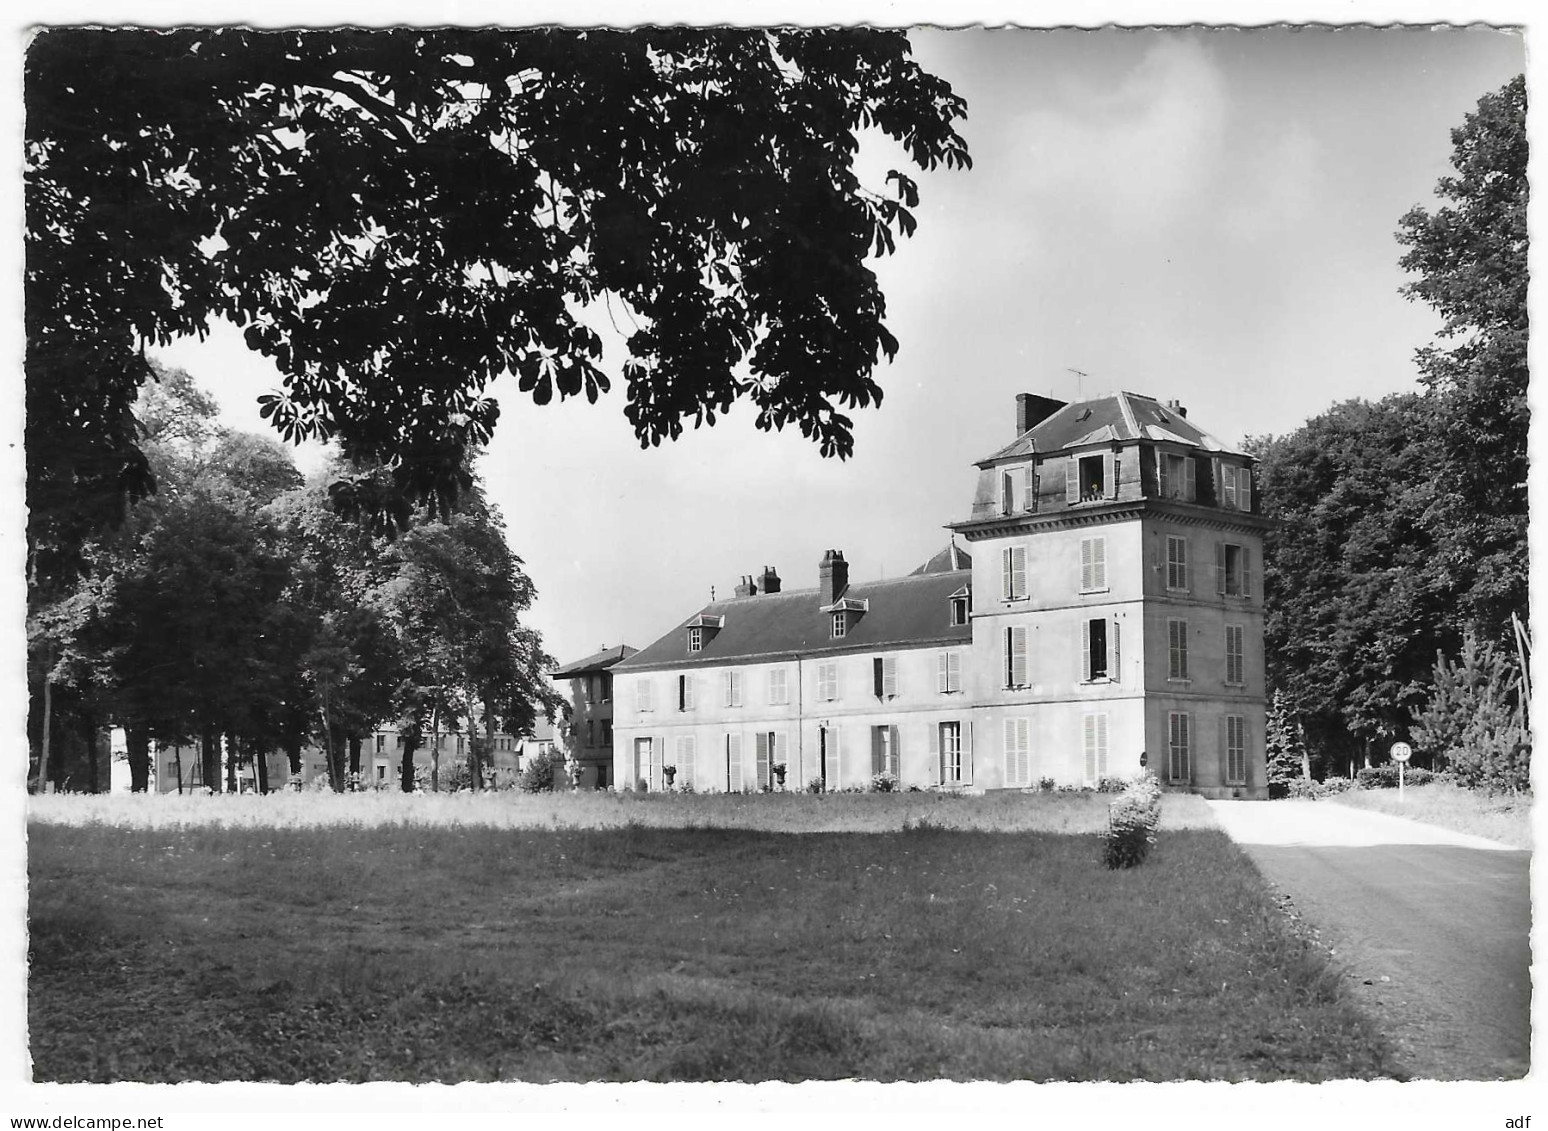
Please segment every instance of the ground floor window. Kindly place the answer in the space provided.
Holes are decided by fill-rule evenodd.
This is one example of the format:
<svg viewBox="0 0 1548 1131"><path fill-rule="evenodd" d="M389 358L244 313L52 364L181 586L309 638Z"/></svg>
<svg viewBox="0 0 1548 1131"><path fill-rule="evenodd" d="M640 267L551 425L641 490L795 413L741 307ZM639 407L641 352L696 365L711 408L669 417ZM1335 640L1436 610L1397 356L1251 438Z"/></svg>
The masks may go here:
<svg viewBox="0 0 1548 1131"><path fill-rule="evenodd" d="M1025 717L1004 719L1005 783L1008 787L1024 787L1031 784L1030 753L1030 720Z"/></svg>
<svg viewBox="0 0 1548 1131"><path fill-rule="evenodd" d="M897 778L899 768L898 745L898 728L890 725L872 727L872 775L887 774Z"/></svg>
<svg viewBox="0 0 1548 1131"><path fill-rule="evenodd" d="M1084 740L1084 770L1087 783L1095 784L1108 774L1108 715L1104 713L1085 713L1083 722Z"/></svg>
<svg viewBox="0 0 1548 1131"><path fill-rule="evenodd" d="M1191 783L1191 718L1189 714L1181 712L1170 712L1169 717L1169 744L1167 774L1169 781L1179 783Z"/></svg>
<svg viewBox="0 0 1548 1131"><path fill-rule="evenodd" d="M955 721L938 723L938 735L940 758L940 781L944 784L960 784L965 780L964 771L962 735L962 723Z"/></svg>
<svg viewBox="0 0 1548 1131"><path fill-rule="evenodd" d="M1228 784L1240 785L1246 783L1246 750L1245 717L1237 715L1226 715L1225 720L1226 742L1226 780Z"/></svg>
<svg viewBox="0 0 1548 1131"><path fill-rule="evenodd" d="M741 753L741 735L729 732L725 737L725 756L726 764L725 787L728 792L740 792L744 789Z"/></svg>

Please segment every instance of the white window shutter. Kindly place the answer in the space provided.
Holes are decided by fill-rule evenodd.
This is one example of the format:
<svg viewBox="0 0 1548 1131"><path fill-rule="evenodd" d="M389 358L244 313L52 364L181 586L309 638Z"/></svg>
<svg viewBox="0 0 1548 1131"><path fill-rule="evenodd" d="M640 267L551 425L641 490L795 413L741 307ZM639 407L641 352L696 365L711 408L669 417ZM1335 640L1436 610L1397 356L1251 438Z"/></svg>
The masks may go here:
<svg viewBox="0 0 1548 1131"><path fill-rule="evenodd" d="M947 690L955 692L961 690L961 654L954 651L947 653Z"/></svg>
<svg viewBox="0 0 1548 1131"><path fill-rule="evenodd" d="M897 658L893 656L883 657L883 694L887 697L896 697L898 693L897 678Z"/></svg>
<svg viewBox="0 0 1548 1131"><path fill-rule="evenodd" d="M1091 658L1090 621L1083 617L1080 623L1080 681L1088 682L1092 679Z"/></svg>
<svg viewBox="0 0 1548 1131"><path fill-rule="evenodd" d="M1011 577L1012 595L1017 598L1023 598L1027 595L1026 556L1027 551L1025 546L1012 547L1011 560Z"/></svg>
<svg viewBox="0 0 1548 1131"><path fill-rule="evenodd" d="M1156 459L1158 490L1159 498L1169 498L1169 486L1168 459L1166 453L1156 450Z"/></svg>
<svg viewBox="0 0 1548 1131"><path fill-rule="evenodd" d="M1111 682L1116 683L1122 683L1120 636L1120 621L1115 617L1110 619L1110 661L1108 675Z"/></svg>
<svg viewBox="0 0 1548 1131"><path fill-rule="evenodd" d="M1006 546L1002 551L1002 598L1007 601L1013 599L1013 547Z"/></svg>
<svg viewBox="0 0 1548 1131"><path fill-rule="evenodd" d="M1230 509L1237 509L1237 484L1236 469L1232 465L1221 463L1220 468L1221 496L1222 505Z"/></svg>
<svg viewBox="0 0 1548 1131"><path fill-rule="evenodd" d="M725 741L726 765L726 788L728 792L740 792L742 788L741 753L741 738L739 734L727 733Z"/></svg>
<svg viewBox="0 0 1548 1131"><path fill-rule="evenodd" d="M1238 508L1244 512L1252 512L1252 473L1250 469L1243 468L1238 471Z"/></svg>
<svg viewBox="0 0 1548 1131"><path fill-rule="evenodd" d="M1249 550L1244 545L1240 550L1241 580L1241 596L1246 597L1251 596L1251 576Z"/></svg>
<svg viewBox="0 0 1548 1131"><path fill-rule="evenodd" d="M1116 498L1118 494L1118 481L1120 465L1120 457L1116 452L1105 457L1107 488L1106 494L1108 498Z"/></svg>
<svg viewBox="0 0 1548 1131"><path fill-rule="evenodd" d="M1196 461L1190 456L1184 456L1184 475L1183 494L1186 501L1193 502L1197 500L1196 475Z"/></svg>
<svg viewBox="0 0 1548 1131"><path fill-rule="evenodd" d="M962 781L969 784L972 780L973 752L973 723L969 720L963 724L964 730L961 734Z"/></svg>
<svg viewBox="0 0 1548 1131"><path fill-rule="evenodd" d="M938 654L938 694L945 694L948 689L948 659L949 653L944 651Z"/></svg>
<svg viewBox="0 0 1548 1131"><path fill-rule="evenodd" d="M1028 682L1027 630L1026 626L1014 626L1010 629L1012 648L1012 677L1014 686L1021 687L1026 686Z"/></svg>
<svg viewBox="0 0 1548 1131"><path fill-rule="evenodd" d="M1033 466L1029 465L1025 470L1024 494L1025 492L1024 510L1029 513L1035 512L1037 508L1037 491L1038 477Z"/></svg>
<svg viewBox="0 0 1548 1131"><path fill-rule="evenodd" d="M1003 740L1005 785L1010 786L1018 783L1017 770L1018 765L1017 744L1017 719L1007 717L1004 721L1004 733Z"/></svg>
<svg viewBox="0 0 1548 1131"><path fill-rule="evenodd" d="M1093 572L1094 588L1099 589L1106 588L1105 563L1105 537L1097 537L1093 539Z"/></svg>
<svg viewBox="0 0 1548 1131"><path fill-rule="evenodd" d="M1093 539L1086 538L1081 540L1080 544L1081 558L1081 577L1080 586L1082 590L1089 590L1095 587L1092 582L1093 572L1092 566L1093 544Z"/></svg>
<svg viewBox="0 0 1548 1131"><path fill-rule="evenodd" d="M1067 458L1066 467L1066 502L1071 504L1079 502L1079 489L1078 460L1074 455Z"/></svg>
<svg viewBox="0 0 1548 1131"><path fill-rule="evenodd" d="M945 755L943 746L940 740L940 733L941 725L937 723L931 723L926 727L928 735L930 764L935 767L936 776L935 780L937 784L942 783L946 780L945 773Z"/></svg>
<svg viewBox="0 0 1548 1131"><path fill-rule="evenodd" d="M1226 591L1226 554L1225 543L1221 541L1215 541L1216 576L1216 590L1218 595L1224 595Z"/></svg>

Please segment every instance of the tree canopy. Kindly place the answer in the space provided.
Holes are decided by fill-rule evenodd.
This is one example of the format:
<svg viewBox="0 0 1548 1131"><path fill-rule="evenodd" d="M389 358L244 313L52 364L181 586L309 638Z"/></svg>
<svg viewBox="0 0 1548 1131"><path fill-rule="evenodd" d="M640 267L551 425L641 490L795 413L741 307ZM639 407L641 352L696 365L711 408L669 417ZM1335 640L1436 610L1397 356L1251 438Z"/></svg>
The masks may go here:
<svg viewBox="0 0 1548 1131"><path fill-rule="evenodd" d="M761 429L796 425L828 455L846 456L854 446L848 409L881 400L873 368L897 349L869 258L915 230L916 183L897 170L874 192L853 171L859 134L870 130L898 142L918 169L969 165L956 125L966 108L946 83L916 65L903 32L868 29L643 29L636 31L48 29L30 43L25 66L27 449L34 573L63 564L50 558L154 485L130 409L149 371L143 350L229 317L282 372L286 388L261 407L285 438L336 438L347 458L391 473L387 497L342 483L336 501L405 516L408 502L443 507L466 484L467 451L488 440L499 416L488 385L505 372L535 401L608 391L599 338L579 316L589 302L615 303L633 326L623 373L627 414L642 445L657 444L749 400Z"/></svg>
<svg viewBox="0 0 1548 1131"><path fill-rule="evenodd" d="M1443 204L1432 212L1416 207L1403 217L1397 239L1409 249L1400 264L1420 277L1403 289L1409 298L1432 305L1443 318L1442 337L1457 344L1428 346L1418 351L1418 364L1437 413L1444 462L1437 468L1445 530L1437 552L1459 578L1458 598L1473 627L1491 640L1508 641L1510 613L1525 613L1527 592L1528 334L1528 146L1524 77L1518 76L1498 91L1485 95L1452 135L1454 176L1441 177L1436 190Z"/></svg>

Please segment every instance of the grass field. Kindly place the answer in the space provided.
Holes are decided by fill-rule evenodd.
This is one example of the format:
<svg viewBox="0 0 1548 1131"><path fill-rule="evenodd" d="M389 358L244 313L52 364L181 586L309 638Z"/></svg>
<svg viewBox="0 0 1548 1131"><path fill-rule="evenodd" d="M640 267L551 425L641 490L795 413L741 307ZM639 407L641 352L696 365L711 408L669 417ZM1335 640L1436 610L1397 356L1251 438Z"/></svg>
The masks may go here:
<svg viewBox="0 0 1548 1131"><path fill-rule="evenodd" d="M1247 1079L1375 1077L1391 1073L1386 1047L1343 996L1326 957L1290 934L1253 868L1218 830L1163 831L1148 863L1130 872L1104 870L1098 838L1087 833L953 831L911 818L907 831L782 833L722 827L509 828L397 822L362 825L121 825L61 822L65 798L30 822L30 1045L37 1080L364 1080ZM1090 823L1090 798L953 799L935 814L1024 826ZM854 821L876 820L893 799L854 797ZM787 816L813 822L830 797L789 807Z"/></svg>
<svg viewBox="0 0 1548 1131"><path fill-rule="evenodd" d="M1531 795L1489 797L1480 791L1469 790L1443 782L1405 788L1402 802L1397 789L1350 790L1328 799L1333 803L1380 811L1499 841L1523 849L1531 849Z"/></svg>
<svg viewBox="0 0 1548 1131"><path fill-rule="evenodd" d="M49 823L98 824L153 829L215 824L251 828L411 825L511 828L616 828L631 825L661 828L732 828L781 832L887 832L922 823L949 828L1002 832L1039 831L1079 834L1104 831L1111 795L1077 792L1048 794L1004 792L975 796L933 792L876 794L646 794L595 792L524 794L519 792L414 794L386 791L345 794L325 792L226 795L42 795L28 798L29 816ZM1169 794L1163 798L1163 829L1214 827L1207 805L1197 795Z"/></svg>

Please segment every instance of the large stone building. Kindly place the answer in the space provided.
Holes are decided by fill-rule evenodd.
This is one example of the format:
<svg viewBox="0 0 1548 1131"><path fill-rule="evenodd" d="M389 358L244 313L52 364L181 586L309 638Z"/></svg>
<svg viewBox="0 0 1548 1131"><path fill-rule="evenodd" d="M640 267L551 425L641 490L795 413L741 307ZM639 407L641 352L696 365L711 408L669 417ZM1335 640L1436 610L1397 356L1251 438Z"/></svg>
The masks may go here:
<svg viewBox="0 0 1548 1131"><path fill-rule="evenodd" d="M949 526L973 546L972 558L953 544L908 577L850 585L842 552L828 551L818 569L818 587L786 593L773 569L743 580L732 599L713 602L638 654L612 667L618 691L614 720L614 780L661 788L671 765L677 786L737 790L779 783L789 788L862 786L886 772L905 785L982 789L1097 783L1103 777L1129 777L1148 764L1165 783L1212 796L1266 797L1263 739L1265 712L1261 588L1255 579L1266 521L1258 515L1253 460L1195 426L1180 406L1122 392L1069 405L1025 394L1017 398L1015 442L983 459L970 516Z"/></svg>

